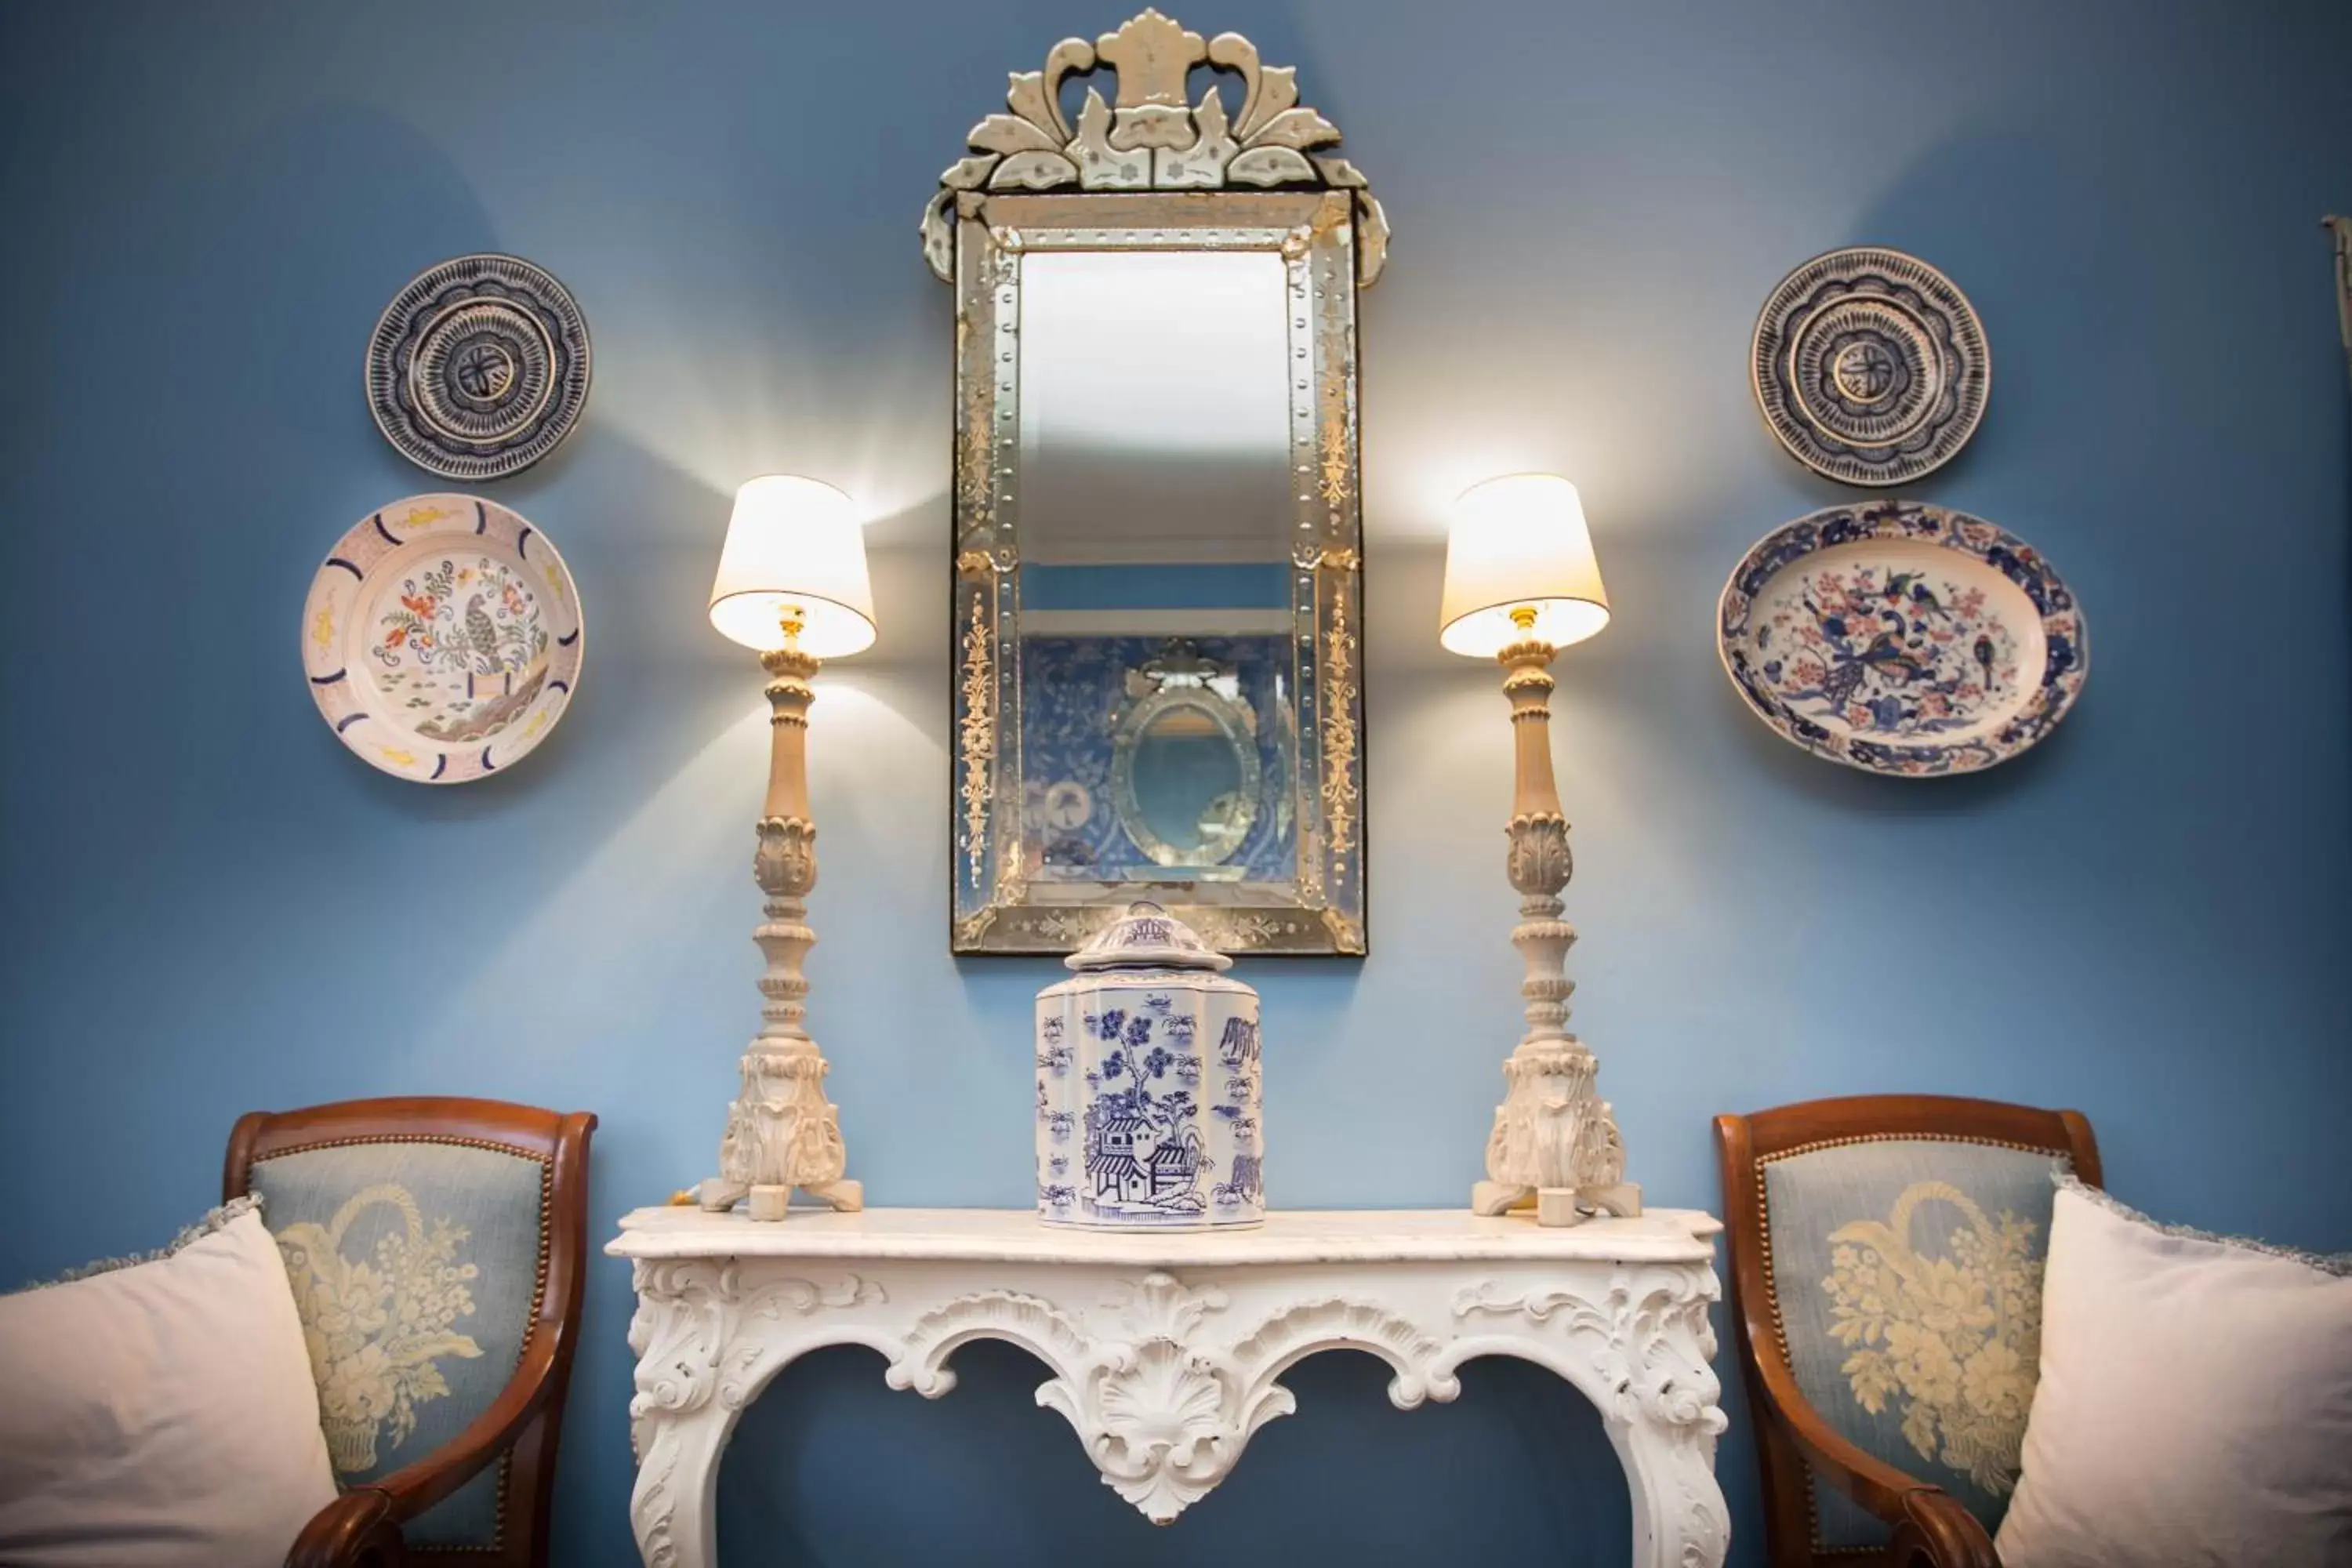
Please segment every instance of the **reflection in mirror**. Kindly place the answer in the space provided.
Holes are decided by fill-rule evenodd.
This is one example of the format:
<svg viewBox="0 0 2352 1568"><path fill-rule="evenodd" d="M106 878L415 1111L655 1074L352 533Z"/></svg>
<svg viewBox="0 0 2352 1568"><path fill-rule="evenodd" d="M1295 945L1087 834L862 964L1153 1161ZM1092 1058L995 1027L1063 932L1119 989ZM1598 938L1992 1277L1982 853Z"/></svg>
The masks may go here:
<svg viewBox="0 0 2352 1568"><path fill-rule="evenodd" d="M1250 874L1279 880L1291 853L1286 818L1251 844L1251 828L1260 821L1264 781L1270 773L1278 778L1286 761L1277 747L1271 770L1261 755L1257 711L1242 700L1239 667L1202 656L1194 643L1171 637L1160 654L1126 677L1130 703L1113 721L1111 774L1114 810L1129 841L1166 876L1232 882Z"/></svg>
<svg viewBox="0 0 2352 1568"><path fill-rule="evenodd" d="M1276 252L1103 251L1032 254L1023 260L1019 416L1024 566L1276 565L1287 562L1289 411L1283 260ZM1193 576L1213 599L1221 583L1272 583L1263 605L1287 608L1280 571Z"/></svg>
<svg viewBox="0 0 2352 1568"><path fill-rule="evenodd" d="M1227 869L1217 864L1232 852L1256 804L1243 794L1243 750L1211 720L1196 709L1180 708L1164 710L1147 726L1132 746L1129 780L1136 803L1128 829L1164 867L1206 877Z"/></svg>
<svg viewBox="0 0 2352 1568"><path fill-rule="evenodd" d="M1283 258L1274 252L1134 251L1036 254L1024 259L1019 420L1024 502L1024 793L1050 805L1034 826L1039 871L1055 881L1293 879L1291 814L1265 808L1265 789L1286 789L1296 762L1282 750L1293 729L1258 720L1286 699L1290 590L1286 556L1288 421Z"/></svg>

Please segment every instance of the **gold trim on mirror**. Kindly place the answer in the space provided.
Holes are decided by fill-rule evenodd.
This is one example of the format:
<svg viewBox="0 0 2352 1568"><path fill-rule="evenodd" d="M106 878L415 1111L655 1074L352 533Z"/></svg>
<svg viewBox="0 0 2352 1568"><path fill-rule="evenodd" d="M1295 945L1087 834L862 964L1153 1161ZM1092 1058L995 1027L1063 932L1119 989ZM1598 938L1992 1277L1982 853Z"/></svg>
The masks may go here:
<svg viewBox="0 0 2352 1568"><path fill-rule="evenodd" d="M982 886L984 871L988 807L994 795L992 773L995 739L992 632L988 623L989 584L983 579L972 592L971 618L961 637L961 710L958 723L961 777L958 787L964 820L963 846L971 886ZM958 558L959 575L977 570L993 576L985 556L974 552Z"/></svg>
<svg viewBox="0 0 2352 1568"><path fill-rule="evenodd" d="M1237 34L1223 33L1209 41L1152 8L1094 42L1067 38L1050 50L1043 71L1012 74L1005 113L988 114L967 135L970 154L946 170L919 225L927 260L941 281L955 280L955 227L963 193L1077 189L1089 192L1218 190L1234 186L1337 189L1351 193L1360 286L1370 287L1383 266L1389 228L1361 174L1334 152L1340 132L1315 110L1299 105L1295 68L1262 66L1256 47ZM1240 77L1244 97L1238 118L1231 120L1213 79L1197 104L1186 101L1188 74L1203 63ZM1075 130L1058 107L1063 80L1105 68L1117 77L1117 103L1107 106L1097 87L1088 84Z"/></svg>
<svg viewBox="0 0 2352 1568"><path fill-rule="evenodd" d="M1343 868L1349 849L1358 837L1355 812L1361 794L1357 780L1357 723L1354 661L1358 640L1348 621L1348 608L1354 580L1355 552L1326 552L1345 555L1348 563L1335 574L1329 623L1325 633L1322 796L1335 870Z"/></svg>

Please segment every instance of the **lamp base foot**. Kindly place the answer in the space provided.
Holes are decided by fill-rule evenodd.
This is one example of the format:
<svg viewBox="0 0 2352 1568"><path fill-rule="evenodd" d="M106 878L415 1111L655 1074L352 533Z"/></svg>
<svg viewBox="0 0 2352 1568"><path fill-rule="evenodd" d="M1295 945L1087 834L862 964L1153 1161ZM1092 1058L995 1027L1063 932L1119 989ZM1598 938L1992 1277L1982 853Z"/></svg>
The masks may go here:
<svg viewBox="0 0 2352 1568"><path fill-rule="evenodd" d="M730 1183L721 1178L709 1178L696 1189L695 1203L707 1212L727 1212L748 1197L748 1215L755 1221L774 1222L787 1219L793 1186L780 1184ZM856 1180L838 1179L803 1186L798 1190L837 1212L858 1212L864 1208L862 1184Z"/></svg>
<svg viewBox="0 0 2352 1568"><path fill-rule="evenodd" d="M1626 1183L1584 1188L1568 1187L1538 1187L1482 1180L1475 1185L1470 1205L1475 1215L1493 1216L1531 1207L1536 1223L1546 1227L1566 1227L1602 1215L1637 1218L1643 1212L1640 1184Z"/></svg>
<svg viewBox="0 0 2352 1568"><path fill-rule="evenodd" d="M836 1211L849 1213L861 1212L865 1206L861 1181L844 1178L830 1182L803 1186L801 1190Z"/></svg>

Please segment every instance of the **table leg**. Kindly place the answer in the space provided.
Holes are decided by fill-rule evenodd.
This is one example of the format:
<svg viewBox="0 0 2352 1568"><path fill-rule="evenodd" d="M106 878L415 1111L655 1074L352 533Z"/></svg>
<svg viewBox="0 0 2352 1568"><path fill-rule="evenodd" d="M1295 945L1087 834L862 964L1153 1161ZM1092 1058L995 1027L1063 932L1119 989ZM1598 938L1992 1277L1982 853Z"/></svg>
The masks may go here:
<svg viewBox="0 0 2352 1568"><path fill-rule="evenodd" d="M715 1489L719 1459L735 1413L712 1401L695 1410L674 1415L654 1415L646 1424L641 1458L630 1504L632 1525L645 1568L716 1568Z"/></svg>
<svg viewBox="0 0 2352 1568"><path fill-rule="evenodd" d="M1631 1495L1634 1568L1720 1568L1728 1554L1729 1537L1728 1510L1713 1469L1714 1436L1705 1432L1647 1419L1621 1426L1612 1422L1612 1437L1626 1472Z"/></svg>

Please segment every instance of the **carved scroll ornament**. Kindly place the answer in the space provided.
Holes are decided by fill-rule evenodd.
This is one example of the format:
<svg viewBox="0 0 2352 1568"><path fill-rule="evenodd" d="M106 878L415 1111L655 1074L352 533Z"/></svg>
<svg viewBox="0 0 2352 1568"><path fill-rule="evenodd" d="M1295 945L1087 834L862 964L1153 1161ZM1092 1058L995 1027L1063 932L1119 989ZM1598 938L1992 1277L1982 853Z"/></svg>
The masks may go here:
<svg viewBox="0 0 2352 1568"><path fill-rule="evenodd" d="M1299 104L1295 68L1263 66L1255 45L1230 32L1209 40L1149 8L1093 44L1073 37L1054 46L1042 71L1012 73L1005 113L989 114L968 133L969 154L944 172L920 225L927 260L940 280L952 281L957 198L966 193L1076 189L1090 192L1215 190L1235 185L1340 189L1351 192L1357 223L1358 282L1366 288L1377 279L1384 260L1389 226L1361 173L1334 152L1341 132L1318 111ZM1088 84L1075 128L1064 118L1058 99L1063 81L1108 67L1117 76L1117 103L1107 104L1097 87ZM1239 117L1231 119L1213 79L1196 103L1187 100L1189 74L1204 63L1239 76L1244 90Z"/></svg>

